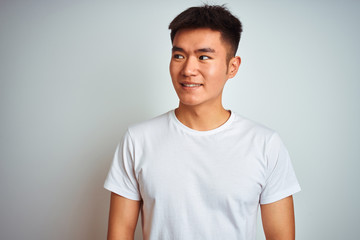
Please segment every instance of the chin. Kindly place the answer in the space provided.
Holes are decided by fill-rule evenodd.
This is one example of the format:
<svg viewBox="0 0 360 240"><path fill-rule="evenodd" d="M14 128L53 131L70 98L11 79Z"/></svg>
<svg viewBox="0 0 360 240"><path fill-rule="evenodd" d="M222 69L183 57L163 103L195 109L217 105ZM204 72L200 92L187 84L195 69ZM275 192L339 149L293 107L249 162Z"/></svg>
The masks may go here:
<svg viewBox="0 0 360 240"><path fill-rule="evenodd" d="M203 103L202 101L190 100L182 100L180 99L181 106L182 105L192 107L201 105Z"/></svg>

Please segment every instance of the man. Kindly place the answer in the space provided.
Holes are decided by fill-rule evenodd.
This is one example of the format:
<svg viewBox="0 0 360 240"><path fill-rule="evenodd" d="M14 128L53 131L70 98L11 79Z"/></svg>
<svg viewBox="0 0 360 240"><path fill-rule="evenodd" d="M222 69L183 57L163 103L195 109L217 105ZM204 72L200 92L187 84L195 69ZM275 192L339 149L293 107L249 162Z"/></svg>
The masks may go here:
<svg viewBox="0 0 360 240"><path fill-rule="evenodd" d="M170 75L179 100L178 108L148 121L130 127L118 147L105 186L111 193L108 239L132 239L140 210L142 218L143 239L148 240L200 240L204 239L231 240L255 240L257 211L260 204L265 235L267 239L288 240L295 238L294 214L292 195L300 189L287 152L277 133L225 109L222 105L222 93L226 81L235 76L242 60L236 54L242 28L240 21L224 7L204 5L187 9L175 18L170 24L172 45L172 57L170 63Z"/></svg>

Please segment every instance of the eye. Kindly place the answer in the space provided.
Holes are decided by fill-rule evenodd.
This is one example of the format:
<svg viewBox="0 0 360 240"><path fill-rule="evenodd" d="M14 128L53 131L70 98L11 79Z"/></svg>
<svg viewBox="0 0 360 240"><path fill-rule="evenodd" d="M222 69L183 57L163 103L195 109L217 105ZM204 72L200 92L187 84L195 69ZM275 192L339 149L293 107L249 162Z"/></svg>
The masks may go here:
<svg viewBox="0 0 360 240"><path fill-rule="evenodd" d="M210 57L203 55L198 58L201 60L206 60L210 59Z"/></svg>
<svg viewBox="0 0 360 240"><path fill-rule="evenodd" d="M175 54L172 56L176 59L182 59L185 57L179 54Z"/></svg>

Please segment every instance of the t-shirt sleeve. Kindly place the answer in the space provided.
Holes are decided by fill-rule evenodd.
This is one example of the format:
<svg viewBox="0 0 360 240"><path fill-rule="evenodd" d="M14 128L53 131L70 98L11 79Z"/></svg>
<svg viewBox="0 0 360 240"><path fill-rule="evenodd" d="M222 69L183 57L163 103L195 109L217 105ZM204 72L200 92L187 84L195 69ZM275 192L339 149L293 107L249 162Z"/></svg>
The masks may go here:
<svg viewBox="0 0 360 240"><path fill-rule="evenodd" d="M275 202L291 195L301 190L300 186L296 177L291 161L289 154L286 148L277 133L274 133L268 143L266 150L266 181L261 193L260 198L260 204L266 204L270 203Z"/></svg>
<svg viewBox="0 0 360 240"><path fill-rule="evenodd" d="M135 172L134 163L134 148L132 140L129 131L127 131L124 136L122 140L118 145L115 152L112 164L104 184L104 188L110 191L129 199L136 200L142 200L139 192L139 188Z"/></svg>

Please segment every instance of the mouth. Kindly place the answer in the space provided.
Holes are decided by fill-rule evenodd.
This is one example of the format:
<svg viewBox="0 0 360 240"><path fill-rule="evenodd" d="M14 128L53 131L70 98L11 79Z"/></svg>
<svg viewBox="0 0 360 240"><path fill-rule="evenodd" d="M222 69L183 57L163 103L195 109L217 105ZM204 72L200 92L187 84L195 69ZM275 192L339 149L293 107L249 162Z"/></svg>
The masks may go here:
<svg viewBox="0 0 360 240"><path fill-rule="evenodd" d="M189 83L180 83L183 87L194 88L195 87L199 87L203 85L203 84Z"/></svg>

